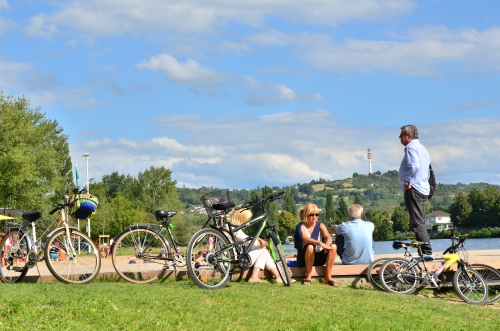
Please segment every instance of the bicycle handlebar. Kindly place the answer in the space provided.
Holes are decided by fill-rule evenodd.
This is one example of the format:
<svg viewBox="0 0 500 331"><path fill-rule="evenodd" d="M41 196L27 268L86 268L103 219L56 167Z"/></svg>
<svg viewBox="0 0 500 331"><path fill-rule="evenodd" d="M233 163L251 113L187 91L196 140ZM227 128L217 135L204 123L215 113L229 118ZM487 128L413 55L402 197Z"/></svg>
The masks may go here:
<svg viewBox="0 0 500 331"><path fill-rule="evenodd" d="M266 198L262 198L258 203L252 202L247 203L237 206L234 208L235 210L244 209L248 209L254 206L261 206L268 202L270 202L276 200L277 198L285 193L284 191L280 191L280 192L273 193L272 195Z"/></svg>
<svg viewBox="0 0 500 331"><path fill-rule="evenodd" d="M71 205L68 203L59 203L61 204L56 204L56 207L48 213L51 215L55 213L55 212L64 208L66 208L64 207Z"/></svg>

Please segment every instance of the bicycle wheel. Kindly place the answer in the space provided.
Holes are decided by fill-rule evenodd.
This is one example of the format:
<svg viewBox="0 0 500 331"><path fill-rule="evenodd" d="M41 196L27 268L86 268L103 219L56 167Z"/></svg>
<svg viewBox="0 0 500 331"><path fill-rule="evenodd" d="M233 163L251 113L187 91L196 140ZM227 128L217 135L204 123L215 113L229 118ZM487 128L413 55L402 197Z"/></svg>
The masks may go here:
<svg viewBox="0 0 500 331"><path fill-rule="evenodd" d="M380 280L379 273L380 270L382 265L389 259L387 258L380 258L370 263L370 264L367 269L366 275L368 280L374 288L381 291L385 291L385 289L382 284Z"/></svg>
<svg viewBox="0 0 500 331"><path fill-rule="evenodd" d="M230 280L234 267L234 249L228 249L230 243L226 236L221 232L214 229L209 228L198 231L191 239L188 245L187 256L189 260L187 264L188 273L192 280L200 287L204 289L214 290L224 287L226 283ZM209 250L209 238L213 237L213 249Z"/></svg>
<svg viewBox="0 0 500 331"><path fill-rule="evenodd" d="M14 229L5 234L0 243L0 260L1 264L0 275L0 280L3 282L12 283L20 281L28 273L28 266L26 265L28 257L28 244L27 237L22 238L23 234L21 231Z"/></svg>
<svg viewBox="0 0 500 331"><path fill-rule="evenodd" d="M130 228L117 238L114 244L114 248L112 254L112 263L118 275L125 280L134 283L150 283L161 277L167 268L167 259L171 252L166 251L168 246L160 234L150 229L134 228Z"/></svg>
<svg viewBox="0 0 500 331"><path fill-rule="evenodd" d="M272 257L275 262L278 272L282 280L284 285L290 287L292 284L292 282L289 268L288 268L280 242L276 234L272 232L269 233L271 240L268 241L271 249L271 253Z"/></svg>
<svg viewBox="0 0 500 331"><path fill-rule="evenodd" d="M68 236L65 228L61 228L48 238L45 250L45 261L49 270L55 278L65 283L72 284L85 284L90 282L96 278L100 270L101 262L101 258L98 250L93 241L85 234L76 230L71 230Z"/></svg>
<svg viewBox="0 0 500 331"><path fill-rule="evenodd" d="M459 267L455 273L453 277L453 286L456 293L466 302L470 304L477 305L484 304L488 297L488 288L483 278L479 272L469 268L468 269Z"/></svg>
<svg viewBox="0 0 500 331"><path fill-rule="evenodd" d="M485 281L488 288L488 296L484 304L492 304L496 302L500 299L500 272L496 269L488 265L480 264L472 264L471 266L475 271L479 272Z"/></svg>
<svg viewBox="0 0 500 331"><path fill-rule="evenodd" d="M407 260L396 258L398 259L390 259L385 262L380 269L379 274L380 281L384 289L390 293L401 294L411 294L416 290L420 283L418 273L414 266L410 265Z"/></svg>

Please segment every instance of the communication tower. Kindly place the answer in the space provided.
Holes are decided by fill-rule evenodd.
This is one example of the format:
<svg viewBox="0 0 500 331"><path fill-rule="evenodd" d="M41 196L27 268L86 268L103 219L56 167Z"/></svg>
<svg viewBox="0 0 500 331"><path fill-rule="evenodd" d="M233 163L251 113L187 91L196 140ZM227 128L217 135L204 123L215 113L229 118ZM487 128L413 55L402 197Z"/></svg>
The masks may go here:
<svg viewBox="0 0 500 331"><path fill-rule="evenodd" d="M367 157L369 161L369 174L372 174L372 150L369 148L367 151Z"/></svg>

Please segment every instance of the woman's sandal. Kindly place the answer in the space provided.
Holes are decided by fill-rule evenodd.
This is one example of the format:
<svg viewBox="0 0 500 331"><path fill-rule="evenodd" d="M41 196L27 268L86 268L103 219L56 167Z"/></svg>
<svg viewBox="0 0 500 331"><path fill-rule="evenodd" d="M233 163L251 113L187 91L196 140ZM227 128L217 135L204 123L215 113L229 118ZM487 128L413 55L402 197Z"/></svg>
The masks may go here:
<svg viewBox="0 0 500 331"><path fill-rule="evenodd" d="M311 285L311 280L303 280L302 285Z"/></svg>
<svg viewBox="0 0 500 331"><path fill-rule="evenodd" d="M332 280L328 281L327 280L326 284L333 287L337 287L339 286L338 283L337 283Z"/></svg>

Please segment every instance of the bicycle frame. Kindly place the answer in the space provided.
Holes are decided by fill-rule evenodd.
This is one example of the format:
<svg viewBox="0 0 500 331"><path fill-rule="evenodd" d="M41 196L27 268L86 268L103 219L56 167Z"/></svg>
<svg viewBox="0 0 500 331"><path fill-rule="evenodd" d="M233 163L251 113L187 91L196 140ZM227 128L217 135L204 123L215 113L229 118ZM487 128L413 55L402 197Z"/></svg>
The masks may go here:
<svg viewBox="0 0 500 331"><path fill-rule="evenodd" d="M458 253L458 248L464 244L466 238L462 237L456 238L453 233L452 238L452 245L449 247L441 254L432 255L432 259L439 259L441 258L445 260L437 270L433 272L429 272L426 262L426 260L421 250L420 242L413 242L408 245L408 243L402 243L402 246L405 250L405 257L408 257L408 262L410 267L416 267L419 272L419 278L423 280L430 285L435 287L439 287L436 278L449 269L456 263L458 264L459 268L464 268L468 266L468 263L461 259ZM419 243L417 248L419 257L414 257L409 248L415 245L414 243ZM432 279L427 279L428 275L433 275ZM458 239L458 243L455 245L455 239Z"/></svg>
<svg viewBox="0 0 500 331"><path fill-rule="evenodd" d="M272 229L275 233L275 225L269 223L269 220L266 209L261 205L263 212L263 214L240 225L236 226L227 221L227 224L229 231L225 231L223 228L212 225L211 227L222 232L227 232L230 234L231 244L222 250L214 252L216 255L234 249L237 251L236 260L224 258L217 261L222 262L228 262L235 263L240 261L239 257L243 254L248 254L253 248L255 243L262 233L270 229ZM259 222L262 222L262 224L253 236L248 236L245 240L237 241L234 233L249 227ZM272 245L269 245L273 259L276 259L275 253L272 248ZM272 237L266 239L270 240L274 240ZM277 245L281 245L281 242L275 243ZM249 238L251 239L249 243Z"/></svg>

